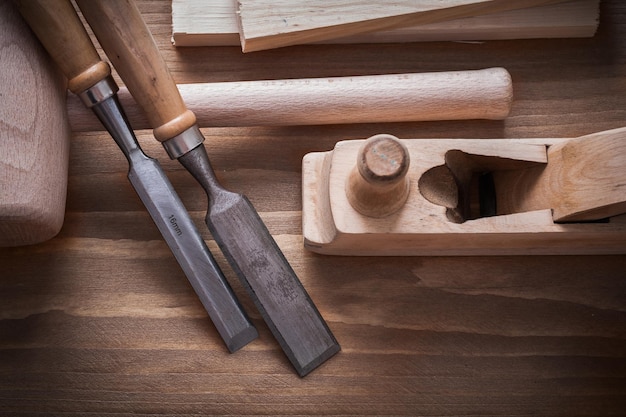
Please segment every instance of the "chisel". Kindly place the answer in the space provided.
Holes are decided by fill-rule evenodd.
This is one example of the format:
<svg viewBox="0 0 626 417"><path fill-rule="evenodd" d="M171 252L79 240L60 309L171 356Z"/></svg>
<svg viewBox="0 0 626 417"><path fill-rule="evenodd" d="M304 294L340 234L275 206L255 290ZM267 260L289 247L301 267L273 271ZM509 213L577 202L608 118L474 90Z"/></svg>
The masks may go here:
<svg viewBox="0 0 626 417"><path fill-rule="evenodd" d="M116 93L118 88L111 76L109 65L101 60L74 8L69 0L21 0L16 2L20 11L44 46L69 80L68 86L71 91L81 97L84 103L93 110L121 149L129 163L129 179L173 253L230 351L235 352L259 335L242 308L183 205L157 161L145 155L141 149L118 101Z"/></svg>
<svg viewBox="0 0 626 417"><path fill-rule="evenodd" d="M197 125L194 113L187 109L175 83L136 5L128 1L87 1L77 1L83 14L118 73L139 105L143 108L154 131L155 138L161 142L172 159L177 159L205 189L209 202L206 223L220 248L247 290L276 339L300 376L304 376L338 352L340 348L335 338L293 270L252 205L245 196L224 189L219 183L209 162L203 142L204 138Z"/></svg>

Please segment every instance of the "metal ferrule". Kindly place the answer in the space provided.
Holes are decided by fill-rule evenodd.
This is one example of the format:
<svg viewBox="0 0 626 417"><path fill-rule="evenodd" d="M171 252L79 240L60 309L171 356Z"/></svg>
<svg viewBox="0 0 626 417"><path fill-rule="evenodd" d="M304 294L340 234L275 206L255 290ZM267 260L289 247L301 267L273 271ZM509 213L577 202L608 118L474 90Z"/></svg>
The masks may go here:
<svg viewBox="0 0 626 417"><path fill-rule="evenodd" d="M108 76L91 87L79 94L78 95L85 105L90 108L100 103L114 95L119 89L117 85L111 76Z"/></svg>
<svg viewBox="0 0 626 417"><path fill-rule="evenodd" d="M91 108L113 138L125 155L129 160L137 154L143 154L135 137L134 133L118 100L117 94L113 93L111 96L104 98L99 102L95 103Z"/></svg>
<svg viewBox="0 0 626 417"><path fill-rule="evenodd" d="M205 139L199 129L198 125L194 123L194 125L176 136L163 142L162 143L167 153L171 159L177 159L200 145Z"/></svg>

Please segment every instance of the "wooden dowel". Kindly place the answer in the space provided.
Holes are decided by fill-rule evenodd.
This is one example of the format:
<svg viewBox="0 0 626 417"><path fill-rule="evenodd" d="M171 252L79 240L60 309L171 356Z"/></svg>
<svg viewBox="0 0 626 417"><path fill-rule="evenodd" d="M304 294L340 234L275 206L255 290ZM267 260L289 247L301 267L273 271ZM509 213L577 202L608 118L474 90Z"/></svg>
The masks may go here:
<svg viewBox="0 0 626 417"><path fill-rule="evenodd" d="M200 127L274 125L306 125L360 123L474 119L504 119L510 112L512 97L512 82L509 73L504 68L490 68L480 70L303 79L231 82L179 85L179 89L188 108L194 112ZM88 131L101 129L99 122L75 97L69 97L68 110L72 131ZM142 129L151 127L143 113L125 88L121 88L118 94L134 129Z"/></svg>

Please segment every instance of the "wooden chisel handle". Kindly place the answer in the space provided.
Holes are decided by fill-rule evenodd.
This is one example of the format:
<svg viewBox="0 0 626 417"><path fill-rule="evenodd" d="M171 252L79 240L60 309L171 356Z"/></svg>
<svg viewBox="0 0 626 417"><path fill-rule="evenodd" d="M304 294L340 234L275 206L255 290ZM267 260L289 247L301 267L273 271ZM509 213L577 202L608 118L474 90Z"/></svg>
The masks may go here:
<svg viewBox="0 0 626 417"><path fill-rule="evenodd" d="M422 121L483 119L498 120L506 118L510 112L513 93L511 76L505 68L487 68L478 70L394 74L317 78L181 84L178 88L188 108L194 112L200 127L313 125L330 124L407 122ZM67 105L73 131L98 130L98 121L79 103L71 97ZM119 96L133 126L138 130L152 127L126 89L121 87Z"/></svg>
<svg viewBox="0 0 626 417"><path fill-rule="evenodd" d="M78 0L78 5L112 63L135 99L145 112L150 124L154 129L154 137L162 142L180 134L196 123L195 115L187 109L159 51L152 46L154 42L134 2L129 0L83 1Z"/></svg>
<svg viewBox="0 0 626 417"><path fill-rule="evenodd" d="M68 87L74 94L79 94L91 87L99 81L110 75L110 66L101 60L72 5L68 0L17 0L16 3L20 12L54 60L68 79Z"/></svg>

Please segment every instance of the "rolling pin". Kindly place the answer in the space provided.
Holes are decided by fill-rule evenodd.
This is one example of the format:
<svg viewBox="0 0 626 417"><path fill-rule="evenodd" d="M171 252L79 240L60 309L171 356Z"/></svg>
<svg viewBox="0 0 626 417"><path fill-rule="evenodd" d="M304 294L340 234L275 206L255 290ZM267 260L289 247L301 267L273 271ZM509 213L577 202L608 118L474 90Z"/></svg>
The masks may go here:
<svg viewBox="0 0 626 417"><path fill-rule="evenodd" d="M510 112L513 93L510 74L505 69L497 67L477 70L319 78L185 84L178 85L182 97L190 110L194 112L200 127L315 125L326 124L373 123L419 121L483 119L500 120L506 118ZM98 131L101 127L98 121L82 104L76 97L68 97L68 112L72 131ZM151 128L147 119L126 88L121 87L118 95L135 130Z"/></svg>
<svg viewBox="0 0 626 417"><path fill-rule="evenodd" d="M39 243L54 237L60 230L63 224L66 198L70 136L66 110L66 79L51 62L45 51L23 20L12 2L0 2L0 98L0 190L0 247L28 245Z"/></svg>

